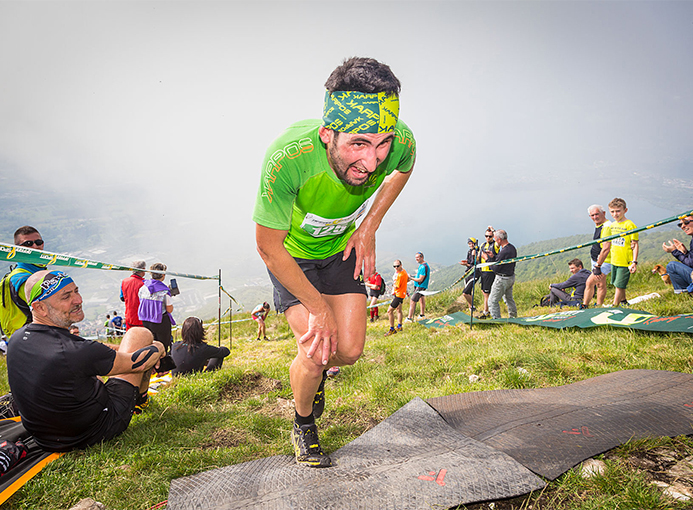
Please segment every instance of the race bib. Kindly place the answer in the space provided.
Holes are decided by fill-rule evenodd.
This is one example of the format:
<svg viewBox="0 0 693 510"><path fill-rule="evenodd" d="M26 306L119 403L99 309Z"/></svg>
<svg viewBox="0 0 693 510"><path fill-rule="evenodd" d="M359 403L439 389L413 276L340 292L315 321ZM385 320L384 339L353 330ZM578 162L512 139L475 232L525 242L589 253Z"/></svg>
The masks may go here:
<svg viewBox="0 0 693 510"><path fill-rule="evenodd" d="M368 202L364 202L357 211L347 217L335 219L330 219L324 218L312 213L306 214L300 227L312 236L317 238L331 236L337 236L342 234L348 230L365 211Z"/></svg>

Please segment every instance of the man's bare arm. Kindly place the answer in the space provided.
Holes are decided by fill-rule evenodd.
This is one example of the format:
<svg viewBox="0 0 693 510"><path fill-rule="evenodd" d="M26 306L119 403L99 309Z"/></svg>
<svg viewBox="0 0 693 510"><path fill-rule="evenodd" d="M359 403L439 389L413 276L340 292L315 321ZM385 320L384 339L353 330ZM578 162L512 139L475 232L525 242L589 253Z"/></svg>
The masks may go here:
<svg viewBox="0 0 693 510"><path fill-rule="evenodd" d="M315 287L308 280L294 259L288 252L283 244L287 231L268 228L257 224L256 229L256 240L258 252L268 268L284 287L300 301L310 314L309 331L298 340L301 344L313 338L308 354L311 358L322 341L323 344L322 361L326 363L331 353L336 353L337 345L337 324L332 310Z"/></svg>
<svg viewBox="0 0 693 510"><path fill-rule="evenodd" d="M353 279L357 279L362 267L364 271L364 278L370 277L375 271L375 234L381 223L384 216L396 199L408 181L414 169L413 167L408 173L395 171L386 179L375 198L372 206L363 221L350 238L344 250L343 260L347 260L353 248L356 252L356 265Z"/></svg>
<svg viewBox="0 0 693 510"><path fill-rule="evenodd" d="M132 353L117 351L112 370L106 375L110 376L133 373L144 372L155 366L159 359L165 355L165 350L162 344L156 340L150 345L142 348Z"/></svg>

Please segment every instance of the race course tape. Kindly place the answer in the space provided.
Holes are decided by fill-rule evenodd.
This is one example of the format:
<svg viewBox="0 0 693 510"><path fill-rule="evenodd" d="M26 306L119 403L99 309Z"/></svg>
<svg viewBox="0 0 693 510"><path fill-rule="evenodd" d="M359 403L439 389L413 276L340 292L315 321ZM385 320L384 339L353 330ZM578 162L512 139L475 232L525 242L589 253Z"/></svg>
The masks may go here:
<svg viewBox="0 0 693 510"><path fill-rule="evenodd" d="M91 269L95 269L121 271L142 271L142 269L119 265L95 261L63 254L58 254L22 246L0 243L0 261L20 262L38 265L53 265ZM184 278L204 280L219 280L219 276L207 276L175 272L171 271L158 271L156 272Z"/></svg>
<svg viewBox="0 0 693 510"><path fill-rule="evenodd" d="M420 294L427 295L433 295L450 289L462 281L477 268L481 268L486 267L530 260L571 251L601 243L608 242L619 237L624 237L630 234L650 229L685 218L685 217L693 215L693 210L688 211L656 222L648 225L630 230L625 232L573 246L538 254L523 256L504 260L497 262L488 262L477 264L473 267L468 269L463 276L450 285L443 289L435 291L424 291Z"/></svg>

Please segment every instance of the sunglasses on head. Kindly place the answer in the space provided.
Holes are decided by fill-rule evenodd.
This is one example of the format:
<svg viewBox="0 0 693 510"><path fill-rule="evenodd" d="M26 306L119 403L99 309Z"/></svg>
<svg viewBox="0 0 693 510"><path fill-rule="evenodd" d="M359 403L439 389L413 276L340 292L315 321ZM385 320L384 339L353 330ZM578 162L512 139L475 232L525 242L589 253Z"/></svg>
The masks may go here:
<svg viewBox="0 0 693 510"><path fill-rule="evenodd" d="M42 246L45 242L41 239L36 239L38 240L28 240L21 243L19 244L22 246L28 247L32 247L34 245L38 246Z"/></svg>
<svg viewBox="0 0 693 510"><path fill-rule="evenodd" d="M693 220L689 220L683 219L678 223L678 227L681 228L685 225L686 226L693 222Z"/></svg>

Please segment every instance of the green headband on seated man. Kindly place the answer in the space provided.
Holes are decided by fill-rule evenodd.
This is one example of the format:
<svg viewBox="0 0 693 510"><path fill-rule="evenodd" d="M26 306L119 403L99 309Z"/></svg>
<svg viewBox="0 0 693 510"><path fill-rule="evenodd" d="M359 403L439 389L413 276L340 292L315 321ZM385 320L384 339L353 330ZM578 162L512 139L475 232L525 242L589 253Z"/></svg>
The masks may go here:
<svg viewBox="0 0 693 510"><path fill-rule="evenodd" d="M30 305L35 302L43 300L53 295L66 286L74 282L66 273L59 271L51 271L41 278L42 279L37 280L31 289L28 304Z"/></svg>
<svg viewBox="0 0 693 510"><path fill-rule="evenodd" d="M385 133L394 131L399 112L399 98L395 95L384 92L374 93L366 93L354 91L336 91L332 93L326 90L323 114L323 127L339 132L352 133Z"/></svg>

